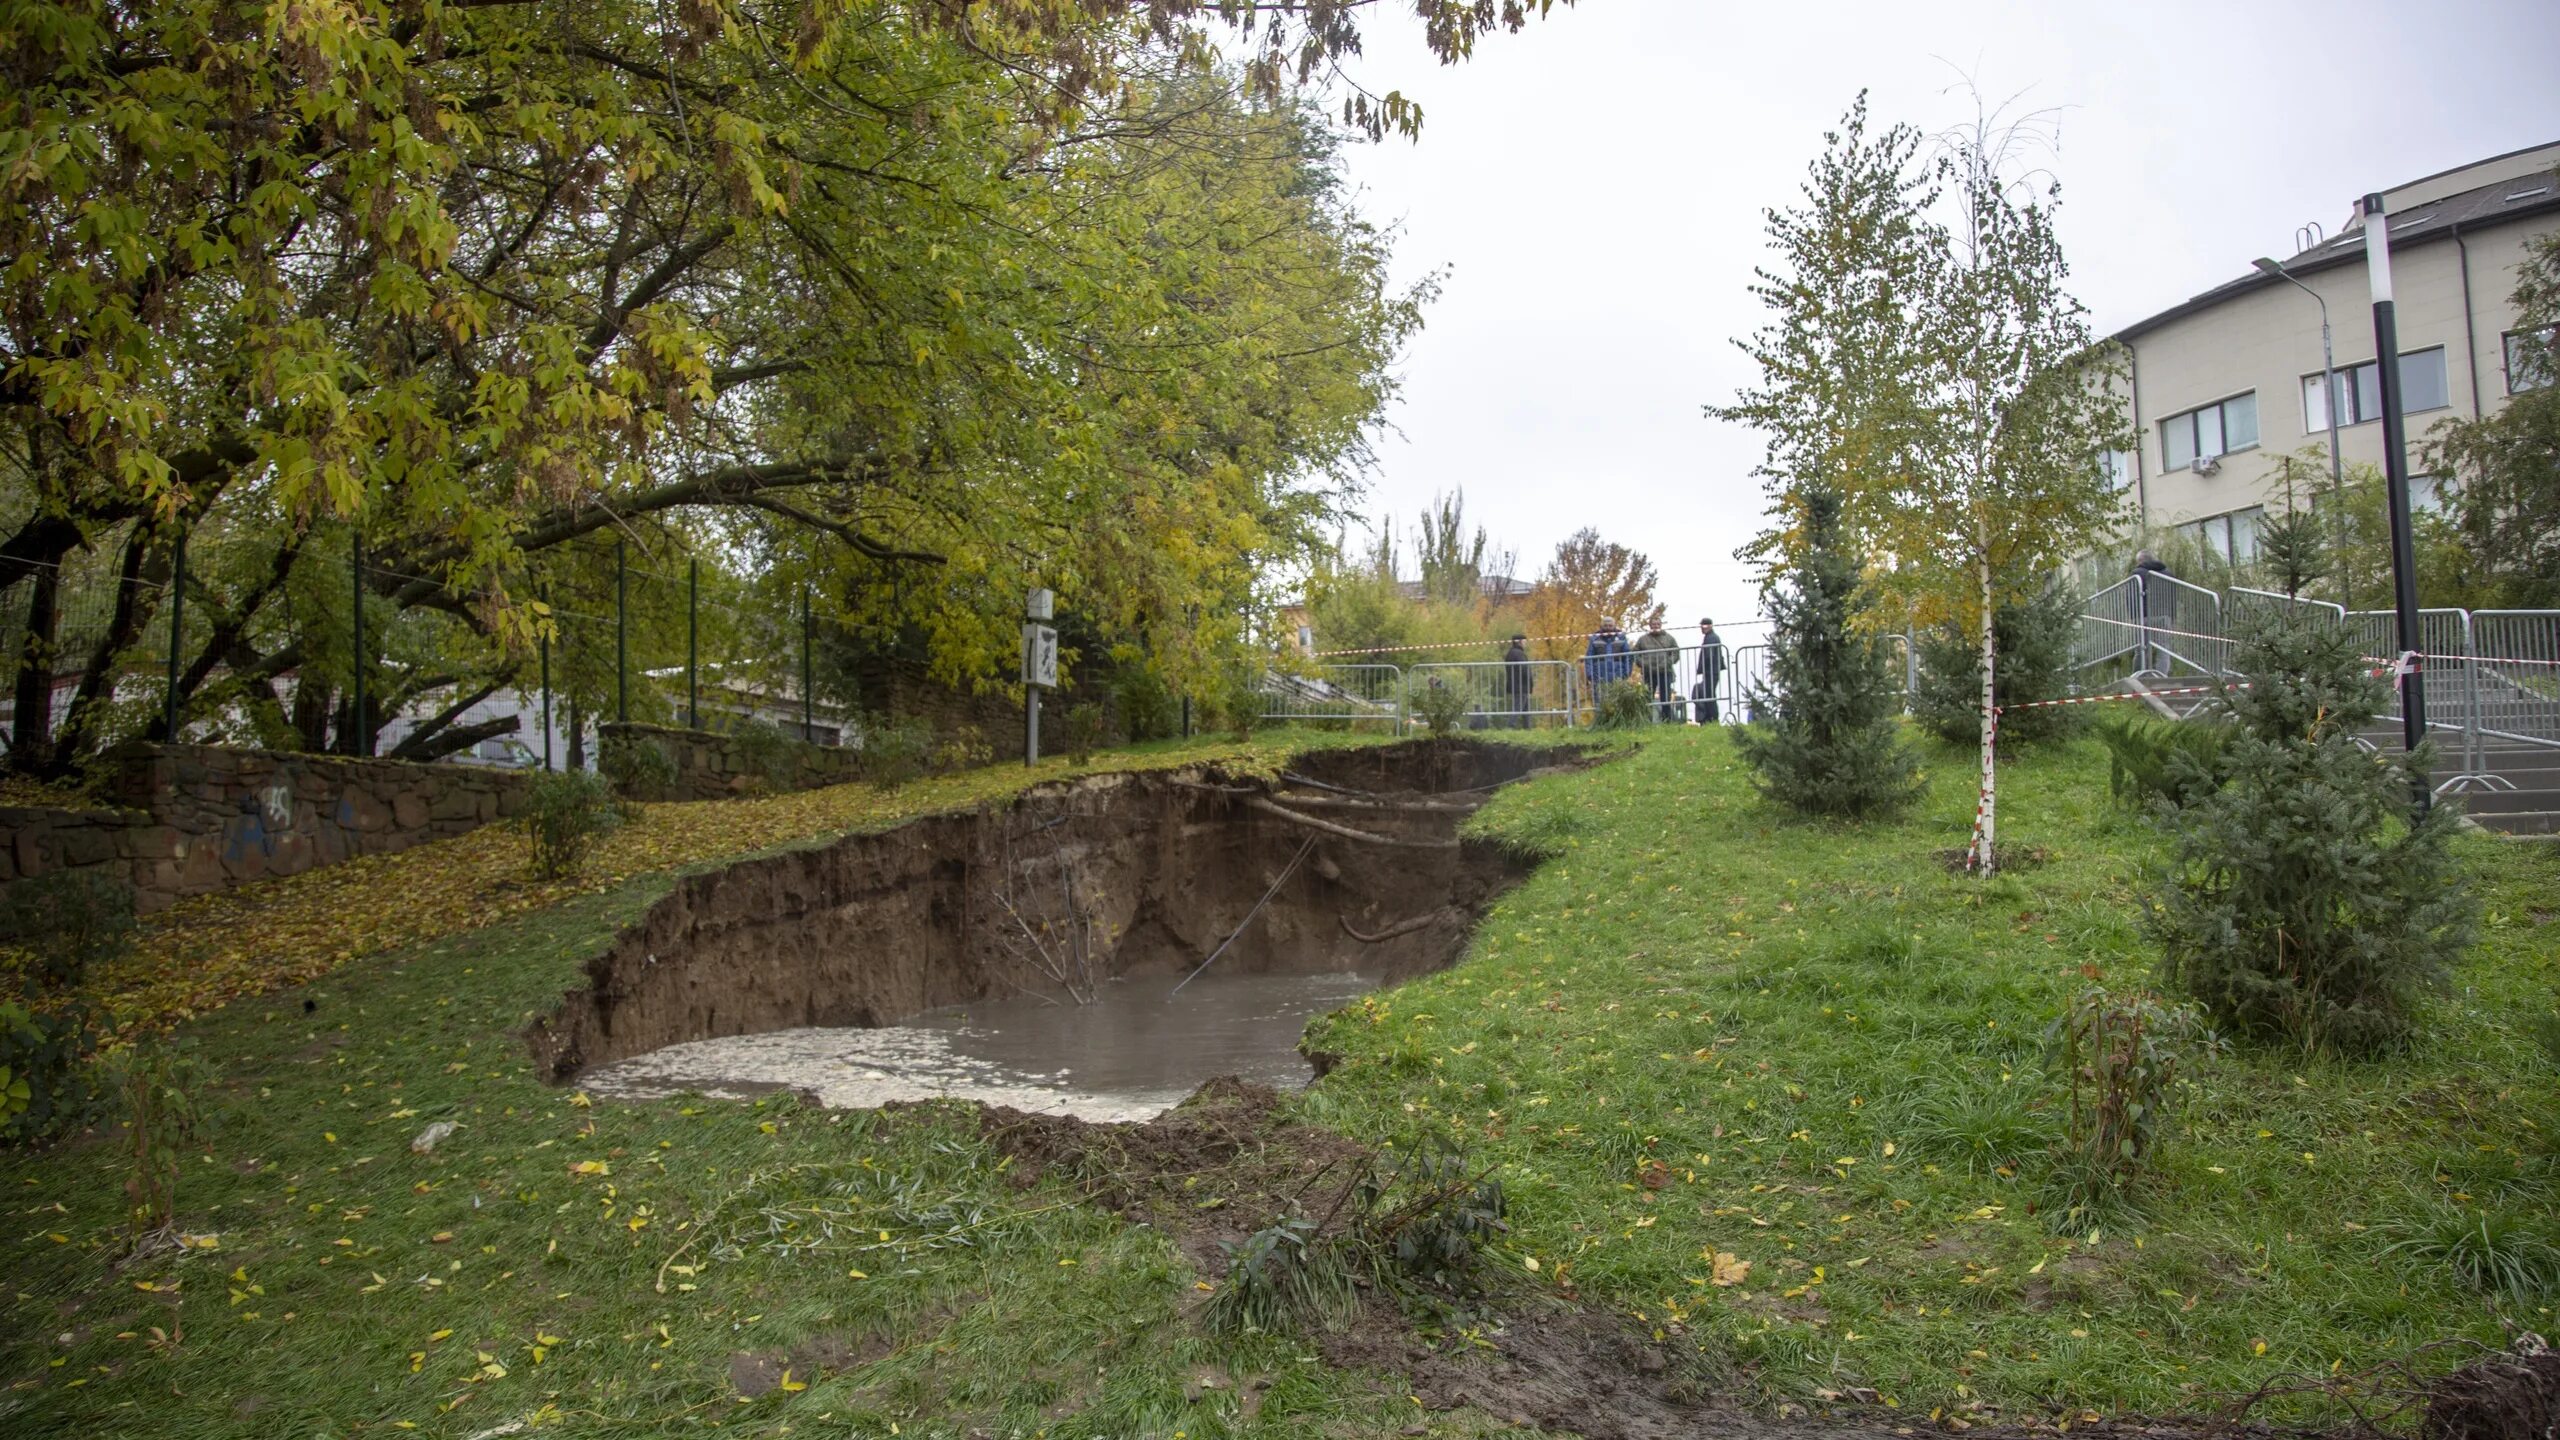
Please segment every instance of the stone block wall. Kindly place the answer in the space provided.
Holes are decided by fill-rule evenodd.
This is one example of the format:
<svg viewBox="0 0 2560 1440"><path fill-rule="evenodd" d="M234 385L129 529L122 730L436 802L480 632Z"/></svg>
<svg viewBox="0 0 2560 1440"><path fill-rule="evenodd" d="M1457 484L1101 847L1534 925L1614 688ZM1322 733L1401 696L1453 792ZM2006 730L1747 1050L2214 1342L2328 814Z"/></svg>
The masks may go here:
<svg viewBox="0 0 2560 1440"><path fill-rule="evenodd" d="M688 801L729 798L754 793L817 788L859 778L860 752L856 749L814 745L787 737L783 750L785 772L778 776L767 774L750 750L727 733L634 723L608 723L600 726L600 770L610 776L624 773L616 757L623 750L636 745L655 745L675 764L675 782L660 793L634 797L639 799Z"/></svg>
<svg viewBox="0 0 2560 1440"><path fill-rule="evenodd" d="M109 755L104 809L0 807L0 884L63 869L101 869L131 882L143 913L164 909L181 898L453 836L519 813L529 777L523 772L480 767L189 746L130 745Z"/></svg>

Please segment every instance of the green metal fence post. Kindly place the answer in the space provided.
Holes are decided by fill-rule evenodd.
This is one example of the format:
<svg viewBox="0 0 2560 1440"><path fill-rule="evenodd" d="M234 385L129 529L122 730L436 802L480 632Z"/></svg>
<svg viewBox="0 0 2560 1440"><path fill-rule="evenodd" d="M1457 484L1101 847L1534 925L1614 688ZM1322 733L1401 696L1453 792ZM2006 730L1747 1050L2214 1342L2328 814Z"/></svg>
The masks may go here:
<svg viewBox="0 0 2560 1440"><path fill-rule="evenodd" d="M697 556L688 561L688 657L687 661L688 691L687 724L689 729L699 730L698 613L699 565Z"/></svg>
<svg viewBox="0 0 2560 1440"><path fill-rule="evenodd" d="M628 724L627 610L627 541L618 538L616 551L617 697L616 720Z"/></svg>
<svg viewBox="0 0 2560 1440"><path fill-rule="evenodd" d="M185 576L186 532L182 527L176 534L173 550L173 567L170 592L170 635L167 663L167 685L164 708L164 741L173 744L179 740L179 693Z"/></svg>
<svg viewBox="0 0 2560 1440"><path fill-rule="evenodd" d="M361 756L366 748L362 739L365 728L363 580L362 545L360 529L351 521L351 589L352 593L351 698L346 746L348 755Z"/></svg>

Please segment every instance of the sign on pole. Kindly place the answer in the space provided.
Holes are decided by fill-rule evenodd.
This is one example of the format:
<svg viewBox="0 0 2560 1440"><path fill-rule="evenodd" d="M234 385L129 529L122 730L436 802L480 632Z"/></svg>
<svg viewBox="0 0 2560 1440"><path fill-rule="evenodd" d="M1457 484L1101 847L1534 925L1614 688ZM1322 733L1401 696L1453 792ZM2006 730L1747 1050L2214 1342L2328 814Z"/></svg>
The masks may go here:
<svg viewBox="0 0 2560 1440"><path fill-rule="evenodd" d="M1057 680L1058 636L1054 627L1034 621L1026 621L1023 627L1022 680L1027 685L1046 688L1056 688Z"/></svg>

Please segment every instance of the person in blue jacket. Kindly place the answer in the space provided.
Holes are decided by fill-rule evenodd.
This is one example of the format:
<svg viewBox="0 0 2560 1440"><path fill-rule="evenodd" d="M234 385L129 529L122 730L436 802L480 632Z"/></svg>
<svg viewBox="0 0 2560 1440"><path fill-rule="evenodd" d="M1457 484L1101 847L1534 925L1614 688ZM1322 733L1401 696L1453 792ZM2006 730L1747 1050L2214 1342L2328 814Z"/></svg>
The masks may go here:
<svg viewBox="0 0 2560 1440"><path fill-rule="evenodd" d="M1602 690L1609 684L1629 677L1634 669L1630 643L1623 631L1614 620L1605 620L1590 636L1583 661L1584 675L1589 688L1591 702L1596 709Z"/></svg>

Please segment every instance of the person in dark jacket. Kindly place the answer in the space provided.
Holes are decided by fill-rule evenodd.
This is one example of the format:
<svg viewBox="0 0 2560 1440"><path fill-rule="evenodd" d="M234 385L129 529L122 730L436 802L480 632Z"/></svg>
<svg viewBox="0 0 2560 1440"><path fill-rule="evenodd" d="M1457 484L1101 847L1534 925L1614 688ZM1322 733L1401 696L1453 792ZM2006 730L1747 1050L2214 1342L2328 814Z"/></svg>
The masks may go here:
<svg viewBox="0 0 2560 1440"><path fill-rule="evenodd" d="M1679 719L1679 708L1675 699L1680 647L1677 641L1666 632L1657 618L1631 645L1631 655L1636 669L1652 694L1654 705L1654 721L1668 724Z"/></svg>
<svg viewBox="0 0 2560 1440"><path fill-rule="evenodd" d="M2137 551L2131 573L2134 581L2136 614L2142 628L2137 633L2137 668L2155 668L2165 672L2171 668L2169 647L2151 633L2154 626L2167 630L2175 630L2175 589L2166 566L2148 549Z"/></svg>
<svg viewBox="0 0 2560 1440"><path fill-rule="evenodd" d="M1534 672L1524 633L1514 633L1503 656L1504 664L1503 680L1506 702L1504 728L1529 728L1534 686Z"/></svg>
<svg viewBox="0 0 2560 1440"><path fill-rule="evenodd" d="M1719 717L1718 695L1726 665L1725 648L1715 629L1711 618L1701 618L1698 678L1692 690L1694 720L1703 725L1717 724Z"/></svg>

